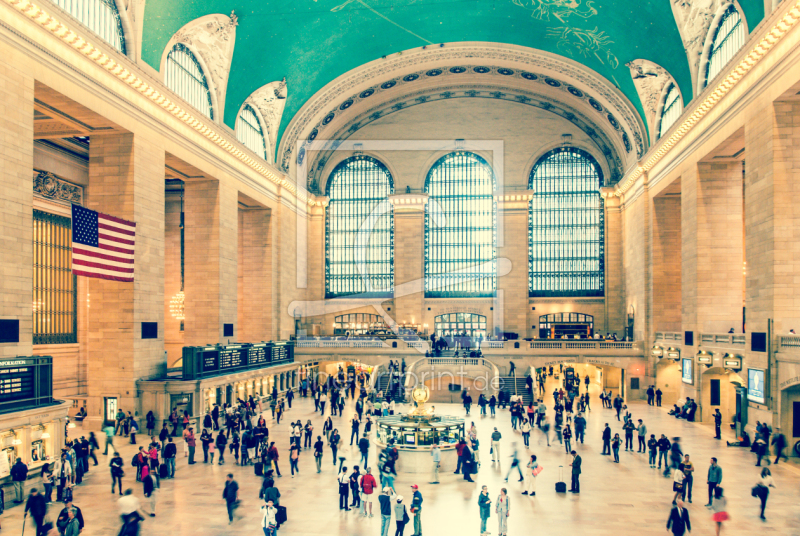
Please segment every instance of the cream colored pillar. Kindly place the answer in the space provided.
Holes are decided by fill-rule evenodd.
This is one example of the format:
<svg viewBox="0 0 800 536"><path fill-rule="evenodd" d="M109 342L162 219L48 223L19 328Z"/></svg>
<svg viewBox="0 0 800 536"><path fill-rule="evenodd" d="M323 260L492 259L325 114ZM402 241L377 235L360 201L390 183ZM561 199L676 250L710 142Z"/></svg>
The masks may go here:
<svg viewBox="0 0 800 536"><path fill-rule="evenodd" d="M91 296L88 318L87 368L88 414L86 421L92 427L100 427L105 397L117 398L119 408L126 412L136 410L136 380L152 378L165 372L164 347L164 225L165 218L164 181L165 148L152 141L156 136L146 133L93 136L90 143L89 174L86 202L88 208L136 223L135 274L133 283L86 278L88 292ZM142 339L142 322L158 322L158 335L156 339Z"/></svg>
<svg viewBox="0 0 800 536"><path fill-rule="evenodd" d="M681 278L682 274L681 253L681 202L680 195L657 197L653 199L652 240L652 283L650 291L652 307L653 332L681 332Z"/></svg>
<svg viewBox="0 0 800 536"><path fill-rule="evenodd" d="M253 342L268 341L272 339L272 320L274 316L272 312L272 244L270 211L265 209L240 210L239 247L239 301L238 314L239 332L236 339L240 342Z"/></svg>
<svg viewBox="0 0 800 536"><path fill-rule="evenodd" d="M186 316L183 343L187 346L222 343L236 340L237 304L238 218L238 191L231 186L218 180L188 181L185 186L185 304ZM223 324L234 324L233 336L223 337Z"/></svg>
<svg viewBox="0 0 800 536"><path fill-rule="evenodd" d="M503 314L503 325L493 327L500 327L503 332L510 332L517 333L521 339L529 335L530 327L528 323L529 266L528 257L528 222L529 202L527 198L522 200L499 200L498 205L498 216L502 210L503 236L503 246L497 248L497 259L509 259L511 266L511 272L502 277L498 276L497 285L498 295L502 294ZM495 330L491 330L487 335L493 334Z"/></svg>
<svg viewBox="0 0 800 536"><path fill-rule="evenodd" d="M620 198L612 195L612 188L603 189L604 201L605 223L605 324L598 324L595 318L595 331L604 333L609 332L624 333L626 323L623 281L623 240L622 219Z"/></svg>
<svg viewBox="0 0 800 536"><path fill-rule="evenodd" d="M33 228L32 218L33 208L32 178L33 174L33 124L34 82L33 78L0 61L0 94L3 104L3 119L0 124L0 188L2 195L3 216L0 220L0 256L3 260L3 271L0 280L0 319L19 322L19 342L0 343L0 357L29 356L32 352L32 338Z"/></svg>
<svg viewBox="0 0 800 536"><path fill-rule="evenodd" d="M401 293L395 292L394 307L391 316L399 323L404 321L411 322L411 318L420 319L425 318L424 309L424 239L425 235L424 220L425 203L428 197L417 194L410 196L404 195L396 197L403 199L403 204L394 202L394 267L395 289L405 285ZM429 329L432 333L434 328L432 324Z"/></svg>
<svg viewBox="0 0 800 536"><path fill-rule="evenodd" d="M701 163L681 176L682 247L681 254L682 267L681 282L682 306L682 326L684 331L693 331L697 341L700 333L727 333L731 327L740 334L742 323L742 266L744 250L743 232L742 171L742 162Z"/></svg>

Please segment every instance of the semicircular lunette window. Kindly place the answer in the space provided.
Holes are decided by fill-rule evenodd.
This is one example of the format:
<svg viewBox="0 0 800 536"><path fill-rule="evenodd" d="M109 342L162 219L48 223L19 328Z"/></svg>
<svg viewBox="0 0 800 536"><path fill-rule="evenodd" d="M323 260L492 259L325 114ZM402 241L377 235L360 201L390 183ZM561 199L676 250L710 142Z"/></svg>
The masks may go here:
<svg viewBox="0 0 800 536"><path fill-rule="evenodd" d="M393 249L394 228L393 209L388 197L393 193L393 180L387 168L378 160L368 156L355 156L345 160L336 166L329 178L326 190L330 200L326 211L325 272L326 298L349 297L353 298L392 297L394 292Z"/></svg>
<svg viewBox="0 0 800 536"><path fill-rule="evenodd" d="M658 137L661 138L674 124L681 115L683 111L683 105L680 94L676 86L672 84L666 95L663 109L660 117L659 126L659 133Z"/></svg>
<svg viewBox="0 0 800 536"><path fill-rule="evenodd" d="M600 167L591 155L576 148L558 148L544 155L532 169L528 187L535 191L529 211L529 297L604 296L604 202L600 192L602 173Z"/></svg>
<svg viewBox="0 0 800 536"><path fill-rule="evenodd" d="M165 67L164 80L166 85L179 96L203 114L213 120L213 112L210 91L206 78L199 63L189 48L179 43L174 45L167 58Z"/></svg>
<svg viewBox="0 0 800 536"><path fill-rule="evenodd" d="M125 40L120 16L114 0L50 0L83 24L122 54L126 54Z"/></svg>
<svg viewBox="0 0 800 536"><path fill-rule="evenodd" d="M740 15L736 8L732 4L723 15L718 26L715 30L715 33L711 49L709 53L708 66L706 77L706 85L708 85L723 69L743 46L746 40L745 27Z"/></svg>
<svg viewBox="0 0 800 536"><path fill-rule="evenodd" d="M243 107L237 118L235 129L238 140L249 149L266 160L267 158L265 140L262 127L258 118L251 106L246 104Z"/></svg>
<svg viewBox="0 0 800 536"><path fill-rule="evenodd" d="M429 195L425 216L425 297L493 297L496 290L496 205L493 196L495 178L491 167L481 156L468 152L453 152L439 159L433 166L427 176L425 190Z"/></svg>

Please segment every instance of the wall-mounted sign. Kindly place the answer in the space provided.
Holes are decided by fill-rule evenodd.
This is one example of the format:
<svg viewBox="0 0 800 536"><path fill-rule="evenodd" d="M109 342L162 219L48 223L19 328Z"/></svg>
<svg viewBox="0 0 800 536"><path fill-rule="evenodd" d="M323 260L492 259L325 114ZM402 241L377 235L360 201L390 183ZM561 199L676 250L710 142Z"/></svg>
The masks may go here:
<svg viewBox="0 0 800 536"><path fill-rule="evenodd" d="M760 404L766 404L765 393L765 369L759 369L749 368L748 371L748 387L747 385L748 400Z"/></svg>
<svg viewBox="0 0 800 536"><path fill-rule="evenodd" d="M680 357L680 350L676 348L673 347L669 347L667 351L667 357L674 359L679 359Z"/></svg>
<svg viewBox="0 0 800 536"><path fill-rule="evenodd" d="M727 368L737 369L737 370L742 368L741 360L737 358L732 358L734 359L724 359L724 367Z"/></svg>
<svg viewBox="0 0 800 536"><path fill-rule="evenodd" d="M653 346L651 353L654 357L663 357L663 348L659 346Z"/></svg>
<svg viewBox="0 0 800 536"><path fill-rule="evenodd" d="M689 358L682 358L682 370L681 379L683 383L689 384L693 384L693 360Z"/></svg>
<svg viewBox="0 0 800 536"><path fill-rule="evenodd" d="M712 362L712 357L708 354L698 354L697 357L697 362L701 364L711 364Z"/></svg>
<svg viewBox="0 0 800 536"><path fill-rule="evenodd" d="M221 345L205 347L183 347L183 379L194 379L218 375L294 362L294 342L275 342L252 344Z"/></svg>

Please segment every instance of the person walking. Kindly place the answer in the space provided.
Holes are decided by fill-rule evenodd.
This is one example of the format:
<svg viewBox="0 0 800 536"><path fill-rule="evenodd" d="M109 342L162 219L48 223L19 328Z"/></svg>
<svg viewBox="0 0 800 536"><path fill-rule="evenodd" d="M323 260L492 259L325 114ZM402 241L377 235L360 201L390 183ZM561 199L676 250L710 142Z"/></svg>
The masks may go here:
<svg viewBox="0 0 800 536"><path fill-rule="evenodd" d="M619 463L619 451L621 439L618 433L616 433L611 443L611 450L612 448L615 463Z"/></svg>
<svg viewBox="0 0 800 536"><path fill-rule="evenodd" d="M672 508L667 521L666 527L668 531L671 530L674 536L683 536L687 531L691 533L691 524L688 511L684 506L683 501L678 501Z"/></svg>
<svg viewBox="0 0 800 536"><path fill-rule="evenodd" d="M123 496L122 483L122 478L124 477L123 462L119 452L115 452L109 464L112 480L111 494L115 493L115 484L119 484L119 495Z"/></svg>
<svg viewBox="0 0 800 536"><path fill-rule="evenodd" d="M218 465L222 465L225 464L224 456L228 440L223 430L220 430L216 439L216 447L219 453L219 458Z"/></svg>
<svg viewBox="0 0 800 536"><path fill-rule="evenodd" d="M524 476L521 469L520 465L520 461L518 457L518 453L516 445L516 442L512 442L512 455L511 457L512 461L508 471L505 478L505 482L507 483L510 475L516 467L518 471L519 475L519 481L522 482L524 481Z"/></svg>
<svg viewBox="0 0 800 536"><path fill-rule="evenodd" d="M352 447L354 440L358 442L359 436L360 421L357 414L354 414L351 420L351 429L350 444Z"/></svg>
<svg viewBox="0 0 800 536"><path fill-rule="evenodd" d="M177 453L177 448L173 441L172 437L168 436L166 445L163 448L162 456L166 465L168 469L168 476L173 479L175 475L175 460Z"/></svg>
<svg viewBox="0 0 800 536"><path fill-rule="evenodd" d="M782 456L788 463L788 457L782 452L786 447L786 439L780 428L776 428L775 434L772 437L772 445L774 445L776 456L774 463L777 465Z"/></svg>
<svg viewBox="0 0 800 536"><path fill-rule="evenodd" d="M565 448L566 452L569 453L571 452L571 444L572 432L569 424L567 424L564 429L562 433L563 441Z"/></svg>
<svg viewBox="0 0 800 536"><path fill-rule="evenodd" d="M524 446L529 449L529 441L531 430L531 426L527 418L522 418L522 421L520 425L520 431L522 435Z"/></svg>
<svg viewBox="0 0 800 536"><path fill-rule="evenodd" d="M298 443L293 442L290 448L290 465L291 475L293 479L296 471L299 475L299 469L298 465L299 463L299 459L300 447Z"/></svg>
<svg viewBox="0 0 800 536"><path fill-rule="evenodd" d="M314 444L314 457L317 470L317 474L321 472L321 467L324 444L320 436L318 436L317 440Z"/></svg>
<svg viewBox="0 0 800 536"><path fill-rule="evenodd" d="M530 460L527 465L528 471L527 486L526 490L522 492L522 495L527 495L531 497L535 496L536 482L536 478L542 469L539 465L537 461L537 457L535 455L531 455Z"/></svg>
<svg viewBox="0 0 800 536"><path fill-rule="evenodd" d="M764 467L760 474L760 478L753 489L753 495L759 498L761 503L760 518L766 522L766 519L764 514L767 501L769 494L769 487L776 488L774 481L769 468Z"/></svg>
<svg viewBox="0 0 800 536"><path fill-rule="evenodd" d="M375 488L377 488L377 483L371 471L371 467L366 467L366 473L361 477L360 484L361 492L363 496L362 503L362 507L363 515L367 517L373 517L373 497Z"/></svg>
<svg viewBox="0 0 800 536"><path fill-rule="evenodd" d="M510 514L509 499L506 488L502 488L496 501L495 512L498 516L498 536L507 536L508 526L508 518Z"/></svg>
<svg viewBox="0 0 800 536"><path fill-rule="evenodd" d="M439 484L439 474L441 458L441 451L438 444L434 444L431 449L432 465L432 477L431 484Z"/></svg>
<svg viewBox="0 0 800 536"><path fill-rule="evenodd" d="M647 449L646 442L646 437L647 429L641 418L638 421L637 433L638 431L638 448L637 452L641 453L645 453Z"/></svg>
<svg viewBox="0 0 800 536"><path fill-rule="evenodd" d="M570 465L572 468L572 478L571 487L569 491L576 494L580 493L580 480L582 458L573 450L569 453L573 456L573 460Z"/></svg>
<svg viewBox="0 0 800 536"><path fill-rule="evenodd" d="M403 496L397 494L396 499L396 503L394 507L396 526L395 536L403 536L404 534L405 526L410 520L408 513L404 504L402 504L403 500Z"/></svg>
<svg viewBox="0 0 800 536"><path fill-rule="evenodd" d="M502 437L501 433L498 430L495 426L491 438L492 463L499 463L500 459L500 444L499 442Z"/></svg>
<svg viewBox="0 0 800 536"><path fill-rule="evenodd" d="M233 474L229 473L227 476L223 491L222 496L226 503L226 507L229 520L229 524L232 524L234 519L234 513L238 500L238 492L239 488L238 484L234 479Z"/></svg>
<svg viewBox="0 0 800 536"><path fill-rule="evenodd" d="M339 494L339 509L342 510L349 511L350 509L348 505L349 487L349 476L347 473L347 467L343 465L337 478Z"/></svg>
<svg viewBox="0 0 800 536"><path fill-rule="evenodd" d="M360 453L361 457L360 462L363 468L368 465L369 450L370 443L368 433L365 432L362 437L358 442L358 446Z"/></svg>
<svg viewBox="0 0 800 536"><path fill-rule="evenodd" d="M267 500L260 510L262 515L261 526L265 536L276 536L278 524L277 521L277 514L278 510L272 500Z"/></svg>
<svg viewBox="0 0 800 536"><path fill-rule="evenodd" d="M649 452L649 464L651 468L655 468L657 454L658 450L658 442L656 439L654 434L651 434L649 439L647 443L647 447Z"/></svg>
<svg viewBox="0 0 800 536"><path fill-rule="evenodd" d="M20 504L24 501L25 481L27 480L28 472L28 466L22 461L21 457L18 457L10 472L16 494L14 502Z"/></svg>
<svg viewBox="0 0 800 536"><path fill-rule="evenodd" d="M338 429L334 429L331 433L330 438L330 446L332 453L332 462L335 466L337 462L337 454L341 438L338 432Z"/></svg>
<svg viewBox="0 0 800 536"><path fill-rule="evenodd" d="M605 423L605 427L602 434L603 446L603 450L601 454L604 455L610 455L611 453L610 443L611 437L611 431L608 423Z"/></svg>
<svg viewBox="0 0 800 536"><path fill-rule="evenodd" d="M483 485L478 500L479 510L479 514L481 522L480 527L480 532L481 536L484 536L488 534L486 525L491 511L491 500L489 496L488 487Z"/></svg>
<svg viewBox="0 0 800 536"><path fill-rule="evenodd" d="M729 519L729 515L727 513L727 501L723 494L723 488L717 487L715 489L712 510L713 510L712 519L716 524L716 536L720 535L722 524Z"/></svg>
<svg viewBox="0 0 800 536"><path fill-rule="evenodd" d="M690 460L690 456L686 454L683 461L681 470L684 474L683 498L692 504L692 498L693 478L694 468L693 464Z"/></svg>
<svg viewBox="0 0 800 536"><path fill-rule="evenodd" d="M24 510L26 517L29 511L36 525L36 535L38 536L43 534L43 527L45 518L47 511L47 505L44 497L38 493L38 488L33 488L29 494Z"/></svg>
<svg viewBox="0 0 800 536"><path fill-rule="evenodd" d="M384 487L379 497L379 502L381 517L381 531L380 536L389 536L389 530L391 522L392 512L392 501L394 496L392 488L388 487Z"/></svg>
<svg viewBox="0 0 800 536"><path fill-rule="evenodd" d="M158 489L153 473L148 473L147 475L142 477L143 491L144 496L150 500L150 516L155 518L156 514L157 493Z"/></svg>

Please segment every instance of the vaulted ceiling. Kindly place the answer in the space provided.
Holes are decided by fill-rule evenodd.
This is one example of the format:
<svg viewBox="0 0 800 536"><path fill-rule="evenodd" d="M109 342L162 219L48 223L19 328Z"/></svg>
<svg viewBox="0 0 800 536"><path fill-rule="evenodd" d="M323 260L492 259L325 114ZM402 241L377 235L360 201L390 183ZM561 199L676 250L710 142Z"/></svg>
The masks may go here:
<svg viewBox="0 0 800 536"><path fill-rule="evenodd" d="M581 63L607 80L628 99L643 120L645 111L626 64L635 60L648 60L665 69L674 78L687 102L694 96L692 74L684 43L676 21L675 9L691 12L692 0L301 0L294 2L270 0L147 0L143 22L142 59L159 70L163 53L173 35L186 24L204 15L235 13L238 19L227 91L224 122L233 129L239 106L258 88L285 77L289 90L277 137L281 136L298 111L322 88L345 73L374 60L413 49L438 48L441 43L473 42L502 43L546 51ZM751 30L764 16L764 0L739 0Z"/></svg>

